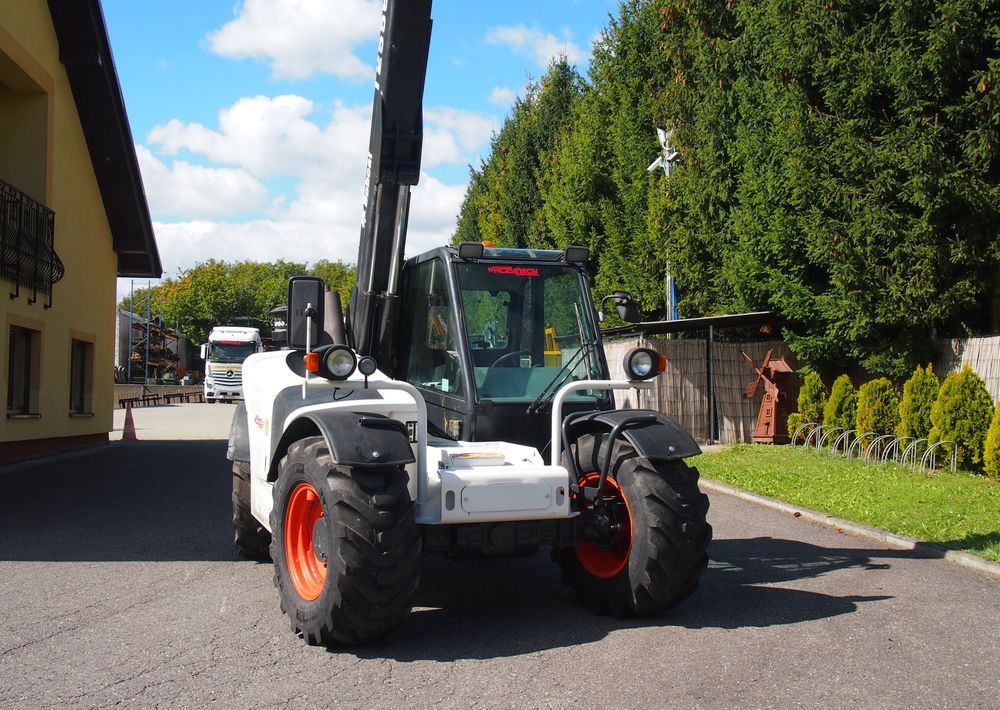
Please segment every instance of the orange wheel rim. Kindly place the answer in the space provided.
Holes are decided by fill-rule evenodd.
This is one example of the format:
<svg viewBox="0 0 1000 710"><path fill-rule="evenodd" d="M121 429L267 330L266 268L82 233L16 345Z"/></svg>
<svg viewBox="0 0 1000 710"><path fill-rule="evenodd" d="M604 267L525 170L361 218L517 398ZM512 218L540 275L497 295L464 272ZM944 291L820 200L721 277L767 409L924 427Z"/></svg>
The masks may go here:
<svg viewBox="0 0 1000 710"><path fill-rule="evenodd" d="M575 550L578 561L587 572L596 577L606 579L613 578L627 566L632 546L632 525L631 511L621 489L615 480L609 476L605 481L604 492L606 496L613 496L616 500L610 504L617 506L622 506L627 513L624 520L618 520L620 528L608 546L603 546L591 541L585 541L576 545ZM593 472L586 475L580 482L581 486L596 485L600 477L599 473Z"/></svg>
<svg viewBox="0 0 1000 710"><path fill-rule="evenodd" d="M304 600L311 601L319 597L326 579L327 563L316 554L313 537L316 522L323 517L323 507L317 491L312 485L304 482L298 484L292 492L286 510L284 524L284 549L290 578L295 590Z"/></svg>

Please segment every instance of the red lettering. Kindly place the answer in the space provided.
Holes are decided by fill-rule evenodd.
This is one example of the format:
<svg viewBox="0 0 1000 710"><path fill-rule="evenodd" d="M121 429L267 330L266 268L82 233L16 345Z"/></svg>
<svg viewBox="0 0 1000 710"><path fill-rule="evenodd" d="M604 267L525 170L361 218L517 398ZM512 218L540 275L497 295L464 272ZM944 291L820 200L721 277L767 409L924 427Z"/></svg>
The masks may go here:
<svg viewBox="0 0 1000 710"><path fill-rule="evenodd" d="M487 271L490 273L528 277L536 277L540 274L537 268L529 267L516 267L507 265L489 266Z"/></svg>

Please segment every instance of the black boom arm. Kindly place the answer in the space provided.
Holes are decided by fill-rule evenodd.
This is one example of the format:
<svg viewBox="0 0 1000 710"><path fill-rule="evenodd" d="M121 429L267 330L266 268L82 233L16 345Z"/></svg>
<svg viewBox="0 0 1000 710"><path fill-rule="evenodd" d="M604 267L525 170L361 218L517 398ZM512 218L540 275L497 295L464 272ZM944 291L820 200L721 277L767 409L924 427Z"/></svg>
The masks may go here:
<svg viewBox="0 0 1000 710"><path fill-rule="evenodd" d="M381 363L392 350L398 310L398 283L405 245L410 187L418 183L423 138L422 101L431 30L431 0L383 0L370 143L367 166L356 282L353 289L349 309L348 324L354 348L361 354L375 356Z"/></svg>

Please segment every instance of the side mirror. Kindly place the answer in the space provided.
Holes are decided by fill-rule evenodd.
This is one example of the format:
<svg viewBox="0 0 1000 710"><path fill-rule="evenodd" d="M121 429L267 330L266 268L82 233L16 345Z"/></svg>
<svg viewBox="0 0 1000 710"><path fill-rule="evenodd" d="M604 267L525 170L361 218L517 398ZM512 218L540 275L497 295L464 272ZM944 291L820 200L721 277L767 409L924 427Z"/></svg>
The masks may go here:
<svg viewBox="0 0 1000 710"><path fill-rule="evenodd" d="M598 313L598 321L602 323L605 317L604 310L604 302L610 299L614 301L620 318L624 321L630 323L637 323L642 321L642 316L637 305L628 292L618 290L602 298L601 303L601 308Z"/></svg>
<svg viewBox="0 0 1000 710"><path fill-rule="evenodd" d="M289 279L286 319L286 335L288 347L294 350L306 350L307 344L314 349L319 344L319 338L324 320L324 304L325 282L319 277L297 276Z"/></svg>
<svg viewBox="0 0 1000 710"><path fill-rule="evenodd" d="M200 347L200 359L207 360L208 352L208 343L203 343Z"/></svg>

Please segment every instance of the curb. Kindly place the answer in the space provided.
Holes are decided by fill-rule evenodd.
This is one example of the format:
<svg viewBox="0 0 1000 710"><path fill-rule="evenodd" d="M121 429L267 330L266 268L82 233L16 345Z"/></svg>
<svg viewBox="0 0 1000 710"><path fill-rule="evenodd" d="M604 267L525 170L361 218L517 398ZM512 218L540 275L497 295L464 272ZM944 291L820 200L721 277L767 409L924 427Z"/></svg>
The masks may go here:
<svg viewBox="0 0 1000 710"><path fill-rule="evenodd" d="M912 550L921 557L940 559L988 575L1000 578L1000 564L966 552L948 549L933 543L891 533L881 529L838 518L824 513L792 505L773 498L748 492L720 482L702 477L699 483L707 490L725 494L781 512L786 513L819 525L834 528L840 532L878 542L895 549Z"/></svg>

